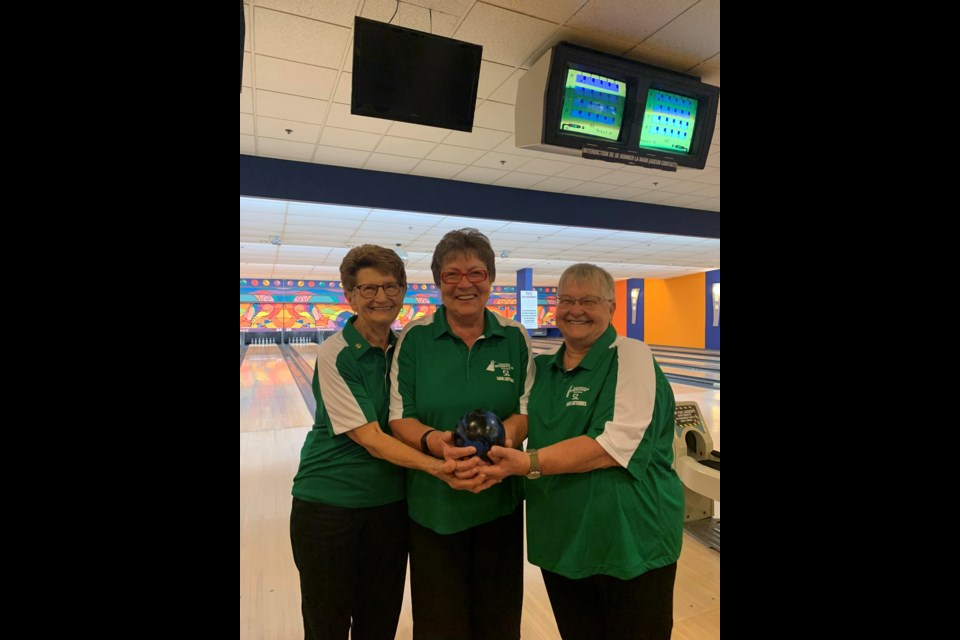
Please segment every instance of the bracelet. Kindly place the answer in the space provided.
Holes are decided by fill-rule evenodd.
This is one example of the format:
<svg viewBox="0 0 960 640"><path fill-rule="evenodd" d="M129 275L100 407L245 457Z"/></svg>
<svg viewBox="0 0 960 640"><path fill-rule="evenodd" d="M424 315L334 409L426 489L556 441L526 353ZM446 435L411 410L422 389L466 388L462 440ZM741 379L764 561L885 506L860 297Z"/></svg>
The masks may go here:
<svg viewBox="0 0 960 640"><path fill-rule="evenodd" d="M421 450L424 454L431 455L427 442L427 438L429 434L435 431L435 429L430 429L424 433L420 440L420 446Z"/></svg>

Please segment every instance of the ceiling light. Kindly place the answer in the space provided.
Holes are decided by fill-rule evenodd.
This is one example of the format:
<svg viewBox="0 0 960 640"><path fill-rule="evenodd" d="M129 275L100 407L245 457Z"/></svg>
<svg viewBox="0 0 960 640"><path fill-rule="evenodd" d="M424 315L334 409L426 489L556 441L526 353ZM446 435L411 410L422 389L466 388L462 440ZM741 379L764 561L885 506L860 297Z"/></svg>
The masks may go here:
<svg viewBox="0 0 960 640"><path fill-rule="evenodd" d="M407 251L401 248L401 243L396 243L396 248L394 249L395 253L399 256L404 263L407 263L409 260L409 255Z"/></svg>

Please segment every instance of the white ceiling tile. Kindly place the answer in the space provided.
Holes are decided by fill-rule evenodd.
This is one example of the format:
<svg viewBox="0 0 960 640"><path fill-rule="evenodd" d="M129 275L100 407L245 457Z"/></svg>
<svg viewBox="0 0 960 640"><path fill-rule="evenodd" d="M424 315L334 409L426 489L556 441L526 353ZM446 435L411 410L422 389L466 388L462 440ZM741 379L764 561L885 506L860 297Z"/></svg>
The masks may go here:
<svg viewBox="0 0 960 640"><path fill-rule="evenodd" d="M702 197L690 195L675 195L675 196L662 202L664 204L670 206L685 207L702 200Z"/></svg>
<svg viewBox="0 0 960 640"><path fill-rule="evenodd" d="M371 170L392 172L399 173L407 173L418 164L419 160L418 158L405 157L374 153L367 160L363 168Z"/></svg>
<svg viewBox="0 0 960 640"><path fill-rule="evenodd" d="M395 0L258 0L255 13L248 12L241 98L241 153L393 172L411 172L449 179L590 196L720 211L720 151L719 112L705 171L682 167L671 173L516 148L511 130L517 84L527 60L561 40L688 73L720 86L719 0L511 0L405 0L399 8ZM554 285L563 269L578 260L601 264L618 279L629 277L668 278L719 268L719 241L547 225L530 234L511 229L508 222L350 207L334 210L308 203L279 203L259 198L241 198L241 240L256 251L241 248L241 272L262 278L306 277L339 280L338 266L349 245L377 239L388 246L398 240L412 254L408 269L413 281L422 270L424 283L433 280L428 267L434 246L448 229L477 226L488 232L496 245L512 249L511 259L500 259L502 284L515 284L516 269L531 266L538 286ZM483 45L484 51L479 91L480 107L472 134L349 114L353 16L359 9L365 17L397 23ZM389 153L367 151L386 134ZM268 241L279 234L285 244L279 249ZM335 37L318 40L315 35L329 30ZM560 26L566 14L576 11L567 24ZM426 161L411 156L423 151ZM386 225L372 224L382 216Z"/></svg>
<svg viewBox="0 0 960 640"><path fill-rule="evenodd" d="M583 180L578 180L556 176L545 179L532 188L538 190L556 192L566 192L567 190L583 184Z"/></svg>
<svg viewBox="0 0 960 640"><path fill-rule="evenodd" d="M508 134L507 138L493 148L496 151L501 151L508 153L525 156L532 158L539 157L546 155L541 152L524 149L516 146L514 134Z"/></svg>
<svg viewBox="0 0 960 640"><path fill-rule="evenodd" d="M695 196L716 198L720 198L720 186L716 185L703 188L695 191L691 191L688 195Z"/></svg>
<svg viewBox="0 0 960 640"><path fill-rule="evenodd" d="M248 52L252 50L250 42L251 38L251 30L250 25L252 25L250 12L251 8L248 3L243 3L244 19L244 23L245 27L244 32L245 35L244 40L244 51Z"/></svg>
<svg viewBox="0 0 960 640"><path fill-rule="evenodd" d="M525 164L529 162L530 158L522 156L492 151L487 153L473 163L475 166L512 171L520 169Z"/></svg>
<svg viewBox="0 0 960 640"><path fill-rule="evenodd" d="M338 83L334 93L333 102L339 103L350 104L351 102L352 90L352 73L344 71L340 74Z"/></svg>
<svg viewBox="0 0 960 640"><path fill-rule="evenodd" d="M658 204L677 196L678 194L666 191L656 190L651 190L639 194L629 199L637 202L641 202L653 204Z"/></svg>
<svg viewBox="0 0 960 640"><path fill-rule="evenodd" d="M610 191L616 187L613 185L594 182L585 182L568 190L564 193L575 195L590 196L597 196L605 192Z"/></svg>
<svg viewBox="0 0 960 640"><path fill-rule="evenodd" d="M323 2L317 2L310 0L256 0L256 5L270 8L286 13L310 18L339 25L352 27L357 4L356 0L323 0ZM389 3L394 6L393 0Z"/></svg>
<svg viewBox="0 0 960 640"><path fill-rule="evenodd" d="M688 10L681 13L649 38L645 43L660 50L670 50L691 57L698 64L715 56L720 52L720 23L713 18L720 13L720 0L700 0Z"/></svg>
<svg viewBox="0 0 960 640"><path fill-rule="evenodd" d="M706 165L710 167L720 168L720 145L711 145L711 150L708 156Z"/></svg>
<svg viewBox="0 0 960 640"><path fill-rule="evenodd" d="M395 137L407 138L435 142L440 142L452 131L448 129L402 122L393 122L388 131L388 134Z"/></svg>
<svg viewBox="0 0 960 640"><path fill-rule="evenodd" d="M487 3L530 16L559 24L563 24L585 4L587 0L483 0Z"/></svg>
<svg viewBox="0 0 960 640"><path fill-rule="evenodd" d="M382 138L382 134L354 131L327 126L323 128L323 132L320 139L320 144L329 146L363 150L364 151L372 151L379 143Z"/></svg>
<svg viewBox="0 0 960 640"><path fill-rule="evenodd" d="M629 199L641 194L646 190L632 187L618 187L603 194L604 197L618 199Z"/></svg>
<svg viewBox="0 0 960 640"><path fill-rule="evenodd" d="M339 69L351 34L352 29L256 7L255 12L255 32L256 53L318 66Z"/></svg>
<svg viewBox="0 0 960 640"><path fill-rule="evenodd" d="M425 141L414 140L389 136L385 136L375 150L379 153L411 157L423 158L432 150L437 146L436 143Z"/></svg>
<svg viewBox="0 0 960 640"><path fill-rule="evenodd" d="M682 194L694 192L705 187L704 183L699 183L686 180L680 181L673 180L667 181L661 181L654 178L649 178L643 183L639 182L630 184L632 186L641 187L675 194ZM653 185L654 180L660 184Z"/></svg>
<svg viewBox="0 0 960 640"><path fill-rule="evenodd" d="M433 34L452 38L459 20L459 17L438 11L432 12L432 32Z"/></svg>
<svg viewBox="0 0 960 640"><path fill-rule="evenodd" d="M614 185L625 185L633 183L638 179L637 175L631 172L620 170L616 170L609 173L594 178L593 181L598 183Z"/></svg>
<svg viewBox="0 0 960 640"><path fill-rule="evenodd" d="M243 56L242 76L241 83L242 87L252 87L253 85L251 70L251 55L245 52Z"/></svg>
<svg viewBox="0 0 960 640"><path fill-rule="evenodd" d="M476 0L402 0L405 2L432 10L435 12L440 11L453 15L459 18L463 16L466 12Z"/></svg>
<svg viewBox="0 0 960 640"><path fill-rule="evenodd" d="M310 161L314 147L312 144L270 138L258 137L258 150L260 156L306 161Z"/></svg>
<svg viewBox="0 0 960 640"><path fill-rule="evenodd" d="M514 67L491 62L487 60L482 60L477 95L477 99L485 99L505 81L510 77L514 70Z"/></svg>
<svg viewBox="0 0 960 640"><path fill-rule="evenodd" d="M451 178L465 168L465 165L452 164L429 160L423 160L409 173L417 175L440 178Z"/></svg>
<svg viewBox="0 0 960 640"><path fill-rule="evenodd" d="M472 166L465 169L456 175L454 179L464 181L487 184L491 183L509 173L502 170Z"/></svg>
<svg viewBox="0 0 960 640"><path fill-rule="evenodd" d="M328 100L332 93L337 74L337 70L294 62L260 55L256 55L256 76L258 89L266 90L324 100Z"/></svg>
<svg viewBox="0 0 960 640"><path fill-rule="evenodd" d="M511 137L512 134L502 131L481 128L474 125L472 132L468 132L453 131L444 139L444 143L456 146L467 147L488 150L495 147L505 140Z"/></svg>
<svg viewBox="0 0 960 640"><path fill-rule="evenodd" d="M257 115L307 123L322 124L325 112L329 103L325 101L265 91L257 90L256 98L257 104Z"/></svg>
<svg viewBox="0 0 960 640"><path fill-rule="evenodd" d="M574 179L580 181L591 180L610 173L616 168L609 163L604 163L600 165L584 165L578 164L567 169L558 174L557 177Z"/></svg>
<svg viewBox="0 0 960 640"><path fill-rule="evenodd" d="M568 163L544 159L533 159L523 166L524 173L532 173L544 175L555 175L570 168L572 166Z"/></svg>
<svg viewBox="0 0 960 640"><path fill-rule="evenodd" d="M581 30L598 32L631 42L642 42L674 19L700 0L645 0L640 8L635 0L592 0L568 21L567 25Z"/></svg>
<svg viewBox="0 0 960 640"><path fill-rule="evenodd" d="M321 126L312 124L257 116L256 121L258 138L265 137L314 144Z"/></svg>
<svg viewBox="0 0 960 640"><path fill-rule="evenodd" d="M516 101L517 89L520 78L525 74L526 69L522 68L517 68L489 97L491 100L507 104L515 105Z"/></svg>
<svg viewBox="0 0 960 640"><path fill-rule="evenodd" d="M685 72L698 62L695 56L673 49L663 49L644 43L625 53L623 57L642 62L673 71Z"/></svg>
<svg viewBox="0 0 960 640"><path fill-rule="evenodd" d="M518 188L529 188L545 179L544 175L536 174L523 173L517 171L507 174L493 183L498 186L502 186Z"/></svg>
<svg viewBox="0 0 960 640"><path fill-rule="evenodd" d="M449 162L467 165L471 164L484 154L484 150L440 144L435 147L426 157L427 159L445 162Z"/></svg>
<svg viewBox="0 0 960 640"><path fill-rule="evenodd" d="M367 159L369 153L365 151L324 146L318 146L313 161L320 164L354 167L361 167Z"/></svg>
<svg viewBox="0 0 960 640"><path fill-rule="evenodd" d="M488 100L476 107L474 121L474 125L480 127L509 132L514 132L514 105L495 102Z"/></svg>
<svg viewBox="0 0 960 640"><path fill-rule="evenodd" d="M374 133L386 133L393 121L388 120L363 116L354 115L350 113L350 105L331 102L326 124L330 126Z"/></svg>
<svg viewBox="0 0 960 640"><path fill-rule="evenodd" d="M473 7L456 32L454 38L483 45L483 59L511 66L520 66L530 55L540 42L547 38L557 27L552 23L519 14L479 2Z"/></svg>
<svg viewBox="0 0 960 640"><path fill-rule="evenodd" d="M692 171L689 180L708 184L720 185L720 169L707 167L707 168L698 171L696 170Z"/></svg>
<svg viewBox="0 0 960 640"><path fill-rule="evenodd" d="M254 133L254 119L252 115L244 113L240 113L240 134L248 134L252 136Z"/></svg>

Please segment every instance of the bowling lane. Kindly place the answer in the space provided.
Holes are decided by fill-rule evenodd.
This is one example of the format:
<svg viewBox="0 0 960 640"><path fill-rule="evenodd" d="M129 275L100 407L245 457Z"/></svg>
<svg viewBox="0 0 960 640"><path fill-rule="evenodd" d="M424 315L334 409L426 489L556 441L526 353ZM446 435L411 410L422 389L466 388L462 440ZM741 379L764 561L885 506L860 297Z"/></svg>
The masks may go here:
<svg viewBox="0 0 960 640"><path fill-rule="evenodd" d="M313 419L308 410L278 346L250 346L240 368L240 432L312 426ZM316 356L311 360L305 355L312 369Z"/></svg>

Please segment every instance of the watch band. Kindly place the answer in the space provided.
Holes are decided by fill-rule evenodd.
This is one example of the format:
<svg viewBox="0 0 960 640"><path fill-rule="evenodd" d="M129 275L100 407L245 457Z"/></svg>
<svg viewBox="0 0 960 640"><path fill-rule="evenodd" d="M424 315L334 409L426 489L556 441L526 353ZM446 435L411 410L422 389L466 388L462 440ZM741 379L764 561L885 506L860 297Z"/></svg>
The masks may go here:
<svg viewBox="0 0 960 640"><path fill-rule="evenodd" d="M538 455L538 449L528 449L527 452L530 459L530 465L529 472L526 476L526 478L532 480L539 479L541 476L541 472Z"/></svg>
<svg viewBox="0 0 960 640"><path fill-rule="evenodd" d="M434 429L428 429L421 437L420 442L420 446L421 450L424 454L431 455L427 442L427 438L429 434L437 430Z"/></svg>

